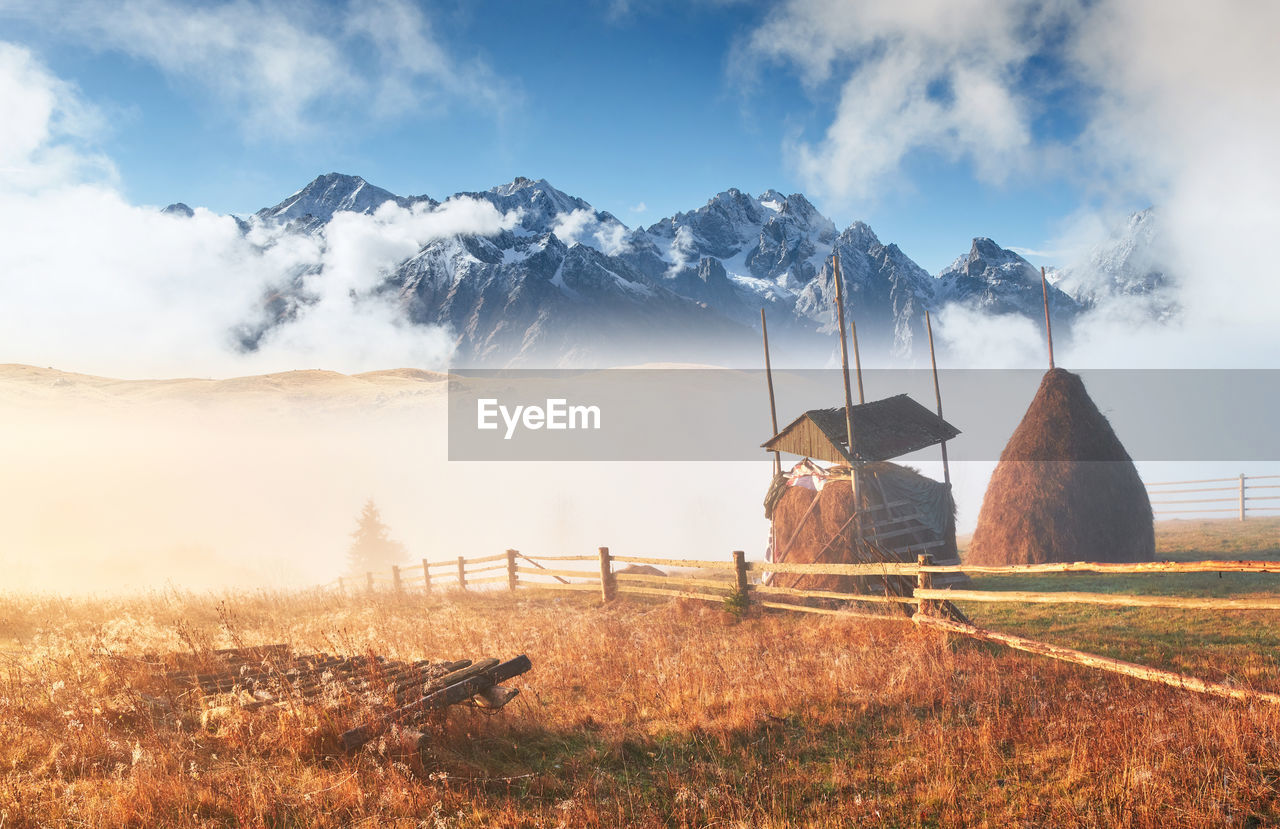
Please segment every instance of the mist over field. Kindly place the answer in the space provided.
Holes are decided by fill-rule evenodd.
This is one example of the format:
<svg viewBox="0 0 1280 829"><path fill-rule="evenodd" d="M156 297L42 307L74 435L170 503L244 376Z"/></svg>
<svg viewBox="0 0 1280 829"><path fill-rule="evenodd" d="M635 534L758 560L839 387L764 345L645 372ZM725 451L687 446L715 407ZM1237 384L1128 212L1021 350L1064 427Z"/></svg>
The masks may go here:
<svg viewBox="0 0 1280 829"><path fill-rule="evenodd" d="M408 547L408 566L419 560L489 555L514 547L530 553L589 553L604 544L619 552L676 557L727 557L734 548L761 555L769 533L761 507L770 464L447 463L444 377L410 369L351 376L317 370L224 380L115 381L18 366L0 368L0 451L6 459L6 474L0 478L0 544L9 588L69 592L137 591L172 585L192 588L302 586L330 581L347 568L346 553L361 505L372 497L393 535Z"/></svg>

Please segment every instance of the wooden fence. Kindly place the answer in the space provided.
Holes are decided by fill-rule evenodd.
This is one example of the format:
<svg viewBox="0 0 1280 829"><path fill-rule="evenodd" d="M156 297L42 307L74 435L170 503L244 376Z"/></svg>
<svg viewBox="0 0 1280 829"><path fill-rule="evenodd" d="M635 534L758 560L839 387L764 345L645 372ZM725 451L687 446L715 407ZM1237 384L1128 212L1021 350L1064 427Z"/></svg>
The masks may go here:
<svg viewBox="0 0 1280 829"><path fill-rule="evenodd" d="M1251 513L1269 513L1280 512L1280 505L1260 505L1256 502L1280 502L1280 494L1252 495L1257 490L1280 490L1280 475L1247 476L1242 473L1236 477L1147 483L1147 488L1155 514L1159 516L1191 514L1209 516L1220 516L1225 513L1236 514L1241 522ZM1193 498L1170 497L1168 496L1199 495ZM1263 484L1253 483L1257 481L1269 481Z"/></svg>
<svg viewBox="0 0 1280 829"><path fill-rule="evenodd" d="M1214 682L993 631L947 617L940 612L944 602L1085 604L1110 607L1146 607L1209 610L1247 610L1280 611L1280 598L1221 598L1052 591L1048 592L933 589L932 576L947 573L1014 576L1053 573L1153 574L1160 573L1280 573L1280 561L1215 561L1119 563L1081 562L994 566L934 565L930 555L919 555L916 562L861 564L814 563L808 564L748 561L742 551L734 551L729 561L684 560L614 555L604 546L594 555L527 556L515 550L484 557L431 562L423 559L420 568L392 567L389 575L366 574L362 584L341 578L327 585L344 591L389 589L403 593L472 589L578 591L594 593L606 604L624 595L688 599L724 603L727 608L742 612L757 608L904 622L993 642L1056 659L1212 695L1280 704L1280 695ZM795 574L914 578L915 586L911 596L847 593L763 585L766 572ZM709 571L696 574L628 572L632 564Z"/></svg>

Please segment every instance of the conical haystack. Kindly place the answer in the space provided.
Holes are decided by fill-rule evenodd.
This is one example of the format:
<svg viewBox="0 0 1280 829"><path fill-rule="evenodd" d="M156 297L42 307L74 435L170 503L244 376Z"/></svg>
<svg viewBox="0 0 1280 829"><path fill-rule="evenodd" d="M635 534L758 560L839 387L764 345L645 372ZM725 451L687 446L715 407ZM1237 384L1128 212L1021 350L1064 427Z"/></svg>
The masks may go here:
<svg viewBox="0 0 1280 829"><path fill-rule="evenodd" d="M1108 422L1087 394L1080 377L1060 368L1047 372L1025 416L1010 439L991 478L965 562L974 566L1065 561L1148 561L1154 557L1153 515L1147 492L1132 461Z"/></svg>

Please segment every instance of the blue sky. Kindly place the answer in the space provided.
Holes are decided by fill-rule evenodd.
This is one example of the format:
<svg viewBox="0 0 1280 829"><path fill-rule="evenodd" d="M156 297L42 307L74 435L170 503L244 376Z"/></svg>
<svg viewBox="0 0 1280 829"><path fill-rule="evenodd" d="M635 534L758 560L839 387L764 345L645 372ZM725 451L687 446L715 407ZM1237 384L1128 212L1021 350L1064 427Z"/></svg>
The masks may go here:
<svg viewBox="0 0 1280 829"><path fill-rule="evenodd" d="M848 85L880 54L875 40L836 56L824 67L811 65L779 35L762 46L786 10L753 3L566 4L550 2L340 3L325 7L253 2L210 4L228 15L203 21L211 30L232 18L252 30L288 25L336 49L332 59L373 89L406 70L388 58L381 35L352 36L351 26L371 9L406 14L448 68L423 71L391 106L369 106L368 89L332 95L305 85L253 90L254 57L229 46L190 59L167 48L165 32L138 35L147 22L200 21L178 0L151 0L132 20L94 19L19 5L0 13L1 39L27 48L98 113L102 122L93 144L116 165L119 189L134 203L162 205L178 200L224 212L245 213L275 203L321 172L352 172L399 194L445 195L492 186L522 175L544 179L635 226L698 206L722 189L803 191L842 228L857 218L869 222L884 242L895 242L932 273L967 251L971 237L984 234L1007 246L1051 251L1080 209L1097 198L1091 187L1015 147L1005 162L997 139L990 155L975 156L964 128L905 139L900 158L876 165L870 185L846 186L840 180L868 174L821 158L842 104L848 102ZM1039 53L1015 56L994 68L1027 106L1022 116L1034 149L1068 143L1078 136L1089 93L1080 83L1046 84L1056 69L1057 40L1049 32ZM269 97L293 95L304 104L299 111L271 119ZM944 103L950 94L944 62L929 92ZM1147 193L1125 192L1122 209L1145 207ZM806 167L796 147L813 149L820 158ZM853 154L875 155L877 148L858 145ZM279 48L306 54L306 43ZM867 124L887 114L868 110Z"/></svg>

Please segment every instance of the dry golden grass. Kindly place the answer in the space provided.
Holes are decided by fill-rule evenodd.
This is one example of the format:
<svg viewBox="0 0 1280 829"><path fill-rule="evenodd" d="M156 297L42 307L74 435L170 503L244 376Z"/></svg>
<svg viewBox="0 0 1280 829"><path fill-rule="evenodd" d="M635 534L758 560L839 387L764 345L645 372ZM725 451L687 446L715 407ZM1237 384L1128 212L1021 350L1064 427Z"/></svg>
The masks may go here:
<svg viewBox="0 0 1280 829"><path fill-rule="evenodd" d="M1280 710L1228 703L924 632L905 624L775 615L737 620L712 605L623 600L603 608L589 597L528 593L438 597L340 596L313 593L206 596L169 593L128 600L74 600L12 596L0 599L0 634L4 643L0 712L0 826L761 826L1259 826L1279 822ZM316 705L248 713L231 706L209 722L136 658L145 653L288 641L297 651L375 652L402 659L529 655L535 668L512 683L524 692L498 716L458 707L432 733L432 744L421 756L404 756L382 742L347 757L335 748L343 717Z"/></svg>

